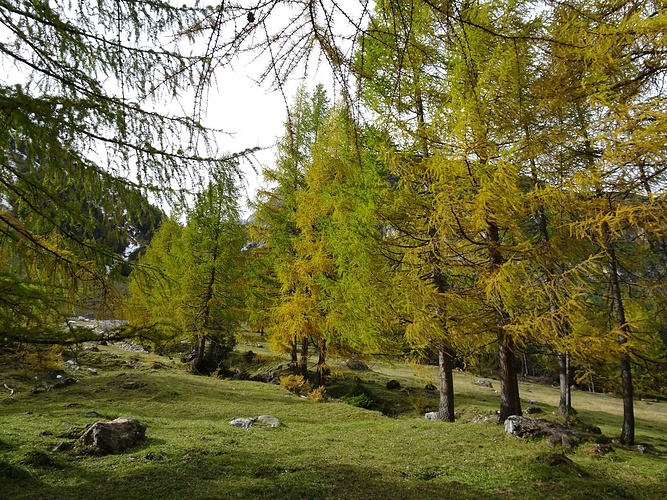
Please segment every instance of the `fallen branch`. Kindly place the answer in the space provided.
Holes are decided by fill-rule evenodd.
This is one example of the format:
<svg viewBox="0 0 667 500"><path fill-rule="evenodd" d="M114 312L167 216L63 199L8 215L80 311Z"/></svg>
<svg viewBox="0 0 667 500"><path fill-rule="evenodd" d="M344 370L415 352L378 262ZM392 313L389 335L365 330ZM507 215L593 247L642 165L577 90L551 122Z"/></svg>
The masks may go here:
<svg viewBox="0 0 667 500"><path fill-rule="evenodd" d="M11 388L6 384L3 384L6 389L10 391L10 396L12 396L14 394L15 390Z"/></svg>

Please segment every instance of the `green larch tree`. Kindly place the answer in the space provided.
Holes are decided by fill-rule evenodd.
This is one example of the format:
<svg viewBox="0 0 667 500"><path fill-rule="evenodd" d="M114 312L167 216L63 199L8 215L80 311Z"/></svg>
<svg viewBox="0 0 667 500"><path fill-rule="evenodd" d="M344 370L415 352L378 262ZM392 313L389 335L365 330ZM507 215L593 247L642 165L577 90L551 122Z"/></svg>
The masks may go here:
<svg viewBox="0 0 667 500"><path fill-rule="evenodd" d="M0 283L8 300L0 302L0 316L9 322L23 340L58 336L57 330L45 331L72 312L73 304L92 289L115 300L120 297L113 290L113 278L106 270L123 264L123 256L88 234L101 228L122 230L120 213L115 219L105 205L105 223L96 223L92 212L107 193L113 193L128 211L149 191L155 195L175 193L178 186L198 183L203 165L214 165L219 156L209 141L211 136L198 121L198 111L191 117L160 112L163 103L190 87L203 89L210 78L211 60L200 56L189 42L182 44L192 26L206 22L212 10L198 6L179 6L159 1L38 1L26 2L10 0L0 2L0 29L3 34L0 55L4 70L0 81L0 245L12 269L4 267ZM41 322L25 312L32 308L44 312ZM48 280L27 270L39 268L49 273ZM67 191L77 185L78 199L67 199ZM201 93L192 108L202 110Z"/></svg>
<svg viewBox="0 0 667 500"><path fill-rule="evenodd" d="M328 104L324 88L318 85L311 94L303 86L299 89L285 125L285 134L280 143L275 167L266 169L264 175L269 187L259 192L255 204L251 233L254 242L261 250L263 259L267 266L266 273L272 276L275 290L267 289L268 322L265 330L274 346L291 354L293 368L303 375L307 375L307 363L310 338L309 332L317 326L301 313L311 308L312 300L305 288L298 290L297 281L293 272L298 258L296 246L301 234L296 218L299 194L305 188L305 170L313 157L311 149L327 111Z"/></svg>
<svg viewBox="0 0 667 500"><path fill-rule="evenodd" d="M238 207L238 189L234 187L232 179L213 177L207 188L196 196L193 208L186 211L186 225L182 226L173 220L166 220L130 277L130 318L137 324L153 327L157 341L163 343L185 341L193 345L192 370L198 373L210 372L218 368L235 343L235 336L244 314L243 268L245 257L243 249L247 241L245 227L240 221ZM205 358L210 352L210 362Z"/></svg>

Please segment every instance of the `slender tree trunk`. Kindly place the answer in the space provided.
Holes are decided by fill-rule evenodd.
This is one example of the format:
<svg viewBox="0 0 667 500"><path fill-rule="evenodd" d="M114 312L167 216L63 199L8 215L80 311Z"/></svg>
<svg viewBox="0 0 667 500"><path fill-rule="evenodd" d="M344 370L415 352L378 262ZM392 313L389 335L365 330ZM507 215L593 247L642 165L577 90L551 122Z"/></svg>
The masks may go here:
<svg viewBox="0 0 667 500"><path fill-rule="evenodd" d="M624 445L633 445L635 438L635 429L633 391L633 385L630 358L627 354L621 354L621 371L623 391L622 399L623 403L624 416L620 440Z"/></svg>
<svg viewBox="0 0 667 500"><path fill-rule="evenodd" d="M298 342L297 337L294 337L291 343L290 356L291 359L290 364L290 371L293 373L298 373Z"/></svg>
<svg viewBox="0 0 667 500"><path fill-rule="evenodd" d="M560 415L566 418L570 417L572 408L571 399L570 372L570 360L569 353L566 352L557 354L559 374L560 397L558 411Z"/></svg>
<svg viewBox="0 0 667 500"><path fill-rule="evenodd" d="M499 365L501 384L500 414L499 420L502 424L509 416L522 414L517 375L516 360L514 352L514 343L510 335L506 334L505 327L509 320L508 316L501 303L497 311L497 334L499 350ZM500 238L498 227L495 223L487 221L487 237L491 269L497 271L504 262L503 256L498 249Z"/></svg>
<svg viewBox="0 0 667 500"><path fill-rule="evenodd" d="M215 265L217 261L219 230L219 225L217 225L215 235L215 244L212 251L211 258L212 265L210 270L206 287L202 326L205 333L208 332L211 325L211 306L214 296L214 289L216 278L216 269ZM194 372L201 373L203 369L206 346L207 335L204 333L199 337L198 345L196 349L196 353L191 365Z"/></svg>
<svg viewBox="0 0 667 500"><path fill-rule="evenodd" d="M502 424L510 415L522 415L521 403L518 385L518 380L516 366L516 360L511 339L501 331L498 333L499 355L499 362L501 385L500 413L499 420Z"/></svg>
<svg viewBox="0 0 667 500"><path fill-rule="evenodd" d="M626 320L624 305L622 297L618 272L618 262L613 244L610 240L610 232L607 226L603 227L605 242L605 249L607 253L608 259L612 305L616 319L616 325L619 330L619 344L625 344L631 332ZM629 356L626 352L622 352L621 357L621 369L623 412L623 422L620 440L624 445L634 445L635 433L632 370Z"/></svg>
<svg viewBox="0 0 667 500"><path fill-rule="evenodd" d="M301 343L301 349L299 361L298 366L298 370L299 374L306 378L307 378L308 374L308 361L309 341L308 337L303 337Z"/></svg>
<svg viewBox="0 0 667 500"><path fill-rule="evenodd" d="M316 374L314 384L314 388L317 388L323 386L325 381L325 373L324 373L326 366L326 340L322 340L322 345L319 350L318 360L317 365Z"/></svg>
<svg viewBox="0 0 667 500"><path fill-rule="evenodd" d="M203 367L206 345L206 335L201 335L195 349L195 355L191 363L192 370L197 373L201 373Z"/></svg>
<svg viewBox="0 0 667 500"><path fill-rule="evenodd" d="M452 355L450 351L441 345L438 348L439 361L440 387L440 398L438 416L439 419L447 422L455 422L454 399L453 376L453 370Z"/></svg>

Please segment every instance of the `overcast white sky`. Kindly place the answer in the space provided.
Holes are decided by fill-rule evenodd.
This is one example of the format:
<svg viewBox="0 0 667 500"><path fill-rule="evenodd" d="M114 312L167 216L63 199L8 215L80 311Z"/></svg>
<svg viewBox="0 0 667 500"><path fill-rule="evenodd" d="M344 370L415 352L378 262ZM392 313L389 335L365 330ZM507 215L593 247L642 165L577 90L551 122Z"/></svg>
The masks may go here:
<svg viewBox="0 0 667 500"><path fill-rule="evenodd" d="M272 165L275 159L276 151L275 144L284 135L284 125L287 118L287 110L284 98L279 90L271 88L267 85L261 86L254 81L252 76L261 70L261 66L236 64L234 68L219 71L217 81L210 89L205 123L210 127L223 130L227 133L219 136L219 147L222 151L235 152L254 147L269 148L255 154L257 172L247 163L242 164L246 179L244 189L247 197L252 198L262 182L261 175L261 167ZM327 71L328 69L324 63L321 68L306 80L295 79L288 82L283 90L287 99L287 104L291 105L297 88L304 82L310 90L318 83L324 83L333 100L331 77ZM245 199L240 205L247 216L247 207Z"/></svg>

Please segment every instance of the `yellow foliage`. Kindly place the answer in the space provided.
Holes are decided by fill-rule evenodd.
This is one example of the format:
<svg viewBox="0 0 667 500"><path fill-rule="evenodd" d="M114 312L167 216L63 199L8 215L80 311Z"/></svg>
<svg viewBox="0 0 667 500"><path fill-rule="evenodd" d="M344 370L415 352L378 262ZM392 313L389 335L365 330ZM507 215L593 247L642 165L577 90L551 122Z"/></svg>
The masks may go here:
<svg viewBox="0 0 667 500"><path fill-rule="evenodd" d="M299 395L306 395L310 391L311 387L310 383L301 375L289 375L280 377L280 385L292 392Z"/></svg>
<svg viewBox="0 0 667 500"><path fill-rule="evenodd" d="M309 399L314 402L318 402L318 403L327 401L326 400L326 389L323 385L319 387L312 390L308 393L308 399Z"/></svg>

